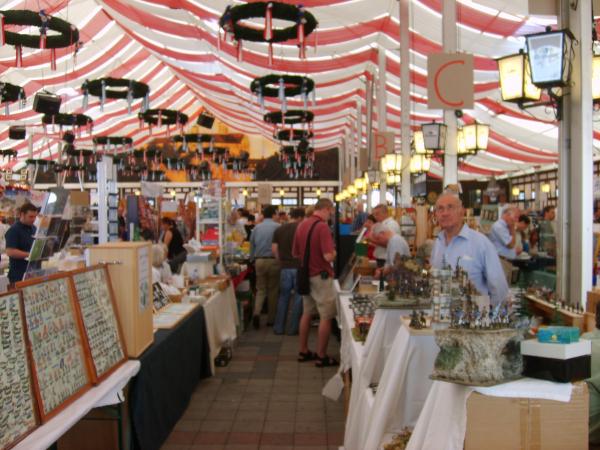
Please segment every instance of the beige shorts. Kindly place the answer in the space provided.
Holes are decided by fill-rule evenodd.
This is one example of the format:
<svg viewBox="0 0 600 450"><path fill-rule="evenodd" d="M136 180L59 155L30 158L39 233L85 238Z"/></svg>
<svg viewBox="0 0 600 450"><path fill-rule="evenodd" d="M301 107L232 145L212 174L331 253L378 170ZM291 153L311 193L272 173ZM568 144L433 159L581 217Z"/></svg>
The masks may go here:
<svg viewBox="0 0 600 450"><path fill-rule="evenodd" d="M317 310L321 320L333 319L336 315L336 294L333 283L333 278L329 277L324 281L319 274L316 276L310 277L310 285L311 293L307 296L303 296L303 313L307 313L314 314Z"/></svg>

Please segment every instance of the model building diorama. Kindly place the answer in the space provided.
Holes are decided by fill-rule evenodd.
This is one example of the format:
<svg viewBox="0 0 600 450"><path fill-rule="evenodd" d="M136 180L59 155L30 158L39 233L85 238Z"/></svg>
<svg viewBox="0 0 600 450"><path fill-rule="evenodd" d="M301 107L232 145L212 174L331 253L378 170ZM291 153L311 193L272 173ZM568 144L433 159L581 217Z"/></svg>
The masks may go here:
<svg viewBox="0 0 600 450"><path fill-rule="evenodd" d="M552 346L555 354L559 345L575 345L572 326L569 330L553 327L551 335L560 337L569 331L570 341L566 344L563 339L548 339L542 327L538 336L540 344L533 349L533 339L521 343L533 327L528 316L527 301L519 297L491 307L488 296L480 295L469 280L467 272L458 263L455 270L446 264L442 269L426 269L414 259L397 256L394 265L387 272L385 289L375 294L367 295L355 295L352 302L355 318L355 339L365 342L376 308L393 308L407 310L406 322L410 328L421 333L429 329L440 349L430 378L461 384L476 386L490 386L518 378L524 375L559 381L581 379L589 370L589 350L580 343L578 348L576 370L565 364L546 370L548 359L533 359L537 355L550 351L539 347ZM562 309L577 312L578 308L556 304Z"/></svg>

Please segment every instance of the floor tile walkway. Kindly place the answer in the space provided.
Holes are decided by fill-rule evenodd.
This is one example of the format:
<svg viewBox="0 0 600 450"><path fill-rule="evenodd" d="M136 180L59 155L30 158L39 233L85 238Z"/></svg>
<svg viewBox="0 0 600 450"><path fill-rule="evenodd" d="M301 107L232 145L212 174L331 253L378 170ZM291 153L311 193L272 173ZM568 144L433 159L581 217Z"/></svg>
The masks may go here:
<svg viewBox="0 0 600 450"><path fill-rule="evenodd" d="M296 359L298 350L298 336L275 336L271 329L263 327L257 331L246 331L240 338L234 349L234 356L227 368L217 368L215 376L201 382L191 398L190 405L163 447L162 450L269 450L302 450L337 450L343 440L344 423L343 400L333 402L321 396L321 389L330 377L336 372L336 368L316 368L312 362L298 363ZM339 345L336 339L331 338L329 354L337 358ZM311 349L315 350L316 328L311 330Z"/></svg>

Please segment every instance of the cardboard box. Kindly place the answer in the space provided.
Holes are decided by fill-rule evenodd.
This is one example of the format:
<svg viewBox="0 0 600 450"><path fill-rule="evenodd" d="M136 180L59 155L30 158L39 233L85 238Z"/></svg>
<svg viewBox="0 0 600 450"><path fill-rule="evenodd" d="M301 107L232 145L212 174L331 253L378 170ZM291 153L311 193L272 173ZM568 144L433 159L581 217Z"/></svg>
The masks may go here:
<svg viewBox="0 0 600 450"><path fill-rule="evenodd" d="M573 384L572 400L568 403L548 400L505 398L487 396L474 392L467 401L467 425L464 450L539 450L565 450L588 449L589 392L585 382L578 382Z"/></svg>

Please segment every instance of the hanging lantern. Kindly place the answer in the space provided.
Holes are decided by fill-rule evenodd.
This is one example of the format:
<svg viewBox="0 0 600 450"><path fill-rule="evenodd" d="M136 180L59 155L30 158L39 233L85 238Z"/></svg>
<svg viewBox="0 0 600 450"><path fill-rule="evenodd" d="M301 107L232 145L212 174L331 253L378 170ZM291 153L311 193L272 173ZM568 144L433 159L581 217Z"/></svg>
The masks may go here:
<svg viewBox="0 0 600 450"><path fill-rule="evenodd" d="M423 124L421 127L423 135L424 146L427 151L436 152L442 152L445 150L446 144L447 127L445 124L441 123L432 122L432 123Z"/></svg>
<svg viewBox="0 0 600 450"><path fill-rule="evenodd" d="M539 101L541 97L541 89L537 87L532 83L531 76L531 70L528 55L521 50L518 54L510 55L497 60L498 64L502 101L521 103Z"/></svg>

